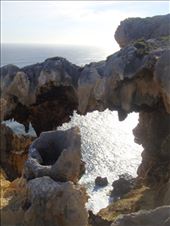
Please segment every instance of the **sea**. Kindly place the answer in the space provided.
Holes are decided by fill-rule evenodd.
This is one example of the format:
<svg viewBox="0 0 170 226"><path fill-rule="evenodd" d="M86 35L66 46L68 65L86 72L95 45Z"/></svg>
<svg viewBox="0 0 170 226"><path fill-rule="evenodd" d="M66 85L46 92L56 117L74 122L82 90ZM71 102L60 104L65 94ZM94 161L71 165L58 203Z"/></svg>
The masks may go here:
<svg viewBox="0 0 170 226"><path fill-rule="evenodd" d="M57 56L66 58L68 60L74 64L81 66L88 63L98 61L105 60L108 55L112 54L115 48L113 47L109 49L110 48L103 48L95 46L90 46L68 45L63 45L41 44L11 44L2 43L1 46L1 66L3 66L9 64L14 64L19 67L24 67L24 66L42 62L46 59L49 58Z"/></svg>
<svg viewBox="0 0 170 226"><path fill-rule="evenodd" d="M101 112L95 111L91 113L87 113L85 116L81 116L75 111L69 122L56 129L65 130L76 125L80 128L81 136L81 145L82 157L86 164L86 171L80 180L81 184L86 187L89 199L86 207L96 213L101 209L106 207L113 199L109 197L112 189L112 182L118 178L122 174L127 173L135 177L137 176L136 172L138 167L141 162L141 157L142 147L134 142L134 137L132 131L138 124L138 113L132 113L123 121L119 122L117 112L106 109L105 111ZM30 45L4 44L1 49L1 66L8 64L13 64L21 67L39 62L41 62L50 57L58 56L66 58L73 63L82 66L91 62L96 62L101 60L105 60L108 55L113 53L113 50L107 50L101 47L79 46L72 46L68 45L63 46L43 45ZM24 126L13 120L2 122L5 123L14 130L17 134L24 133L25 135ZM109 184L105 187L95 187L95 180L96 176L107 177ZM31 125L28 134L36 136L35 132Z"/></svg>

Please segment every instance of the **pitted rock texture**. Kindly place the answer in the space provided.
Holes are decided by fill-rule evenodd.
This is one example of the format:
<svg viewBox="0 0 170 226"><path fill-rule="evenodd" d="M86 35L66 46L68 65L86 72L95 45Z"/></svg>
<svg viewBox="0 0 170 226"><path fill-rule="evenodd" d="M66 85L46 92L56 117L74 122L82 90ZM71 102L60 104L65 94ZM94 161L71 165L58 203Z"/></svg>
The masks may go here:
<svg viewBox="0 0 170 226"><path fill-rule="evenodd" d="M152 210L144 211L141 211L134 213L120 216L115 222L116 223L111 224L111 226L169 226L170 224L170 206L163 206Z"/></svg>
<svg viewBox="0 0 170 226"><path fill-rule="evenodd" d="M25 164L25 175L27 179L32 179L37 177L48 176L52 178L57 181L70 181L77 182L80 178L82 174L84 169L84 165L81 159L81 144L80 135L78 127L74 127L66 131L53 131L45 132L41 133L40 137L35 140L31 145L29 149L28 159Z"/></svg>
<svg viewBox="0 0 170 226"><path fill-rule="evenodd" d="M46 176L46 177L37 178L29 181L28 184L23 178L17 179L12 182L11 183L1 176L2 181L1 204L0 210L1 212L1 224L7 226L71 226L76 225L83 226L87 226L88 214L84 204L87 202L87 196L84 188L79 185L75 185L71 182L57 182Z"/></svg>
<svg viewBox="0 0 170 226"><path fill-rule="evenodd" d="M168 15L157 16L144 18L129 18L121 22L117 29L115 33L115 38L118 43L120 47L124 47L131 43L131 42L142 38L147 40L150 39L158 39L159 37L166 36L170 35L170 14L166 14Z"/></svg>
<svg viewBox="0 0 170 226"><path fill-rule="evenodd" d="M2 168L3 168L7 175L10 180L14 179L17 177L22 175L22 173L24 166L25 161L27 158L28 153L28 149L35 137L34 137L30 135L22 135L17 134L10 128L4 124L0 125L1 132L1 136L0 153L0 163Z"/></svg>
<svg viewBox="0 0 170 226"><path fill-rule="evenodd" d="M87 198L85 190L79 185L75 185L71 182L67 182L63 183L57 182L48 177L37 178L32 180L28 182L28 202L30 202L30 206L25 213L24 217L25 221L24 226L28 226L32 225L39 226L48 226L46 225L55 226L87 226L88 218L88 214L85 205Z"/></svg>

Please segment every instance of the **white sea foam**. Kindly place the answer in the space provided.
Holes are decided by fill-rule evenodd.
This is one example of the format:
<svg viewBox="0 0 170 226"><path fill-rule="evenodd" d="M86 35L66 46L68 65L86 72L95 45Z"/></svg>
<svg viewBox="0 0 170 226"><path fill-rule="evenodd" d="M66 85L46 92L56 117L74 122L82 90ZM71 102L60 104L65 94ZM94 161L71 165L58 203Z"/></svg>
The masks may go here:
<svg viewBox="0 0 170 226"><path fill-rule="evenodd" d="M13 119L9 120L7 120L2 122L3 125L4 123L7 127L11 128L14 133L18 135L22 135L35 137L37 136L35 131L34 128L33 128L31 123L29 124L29 128L28 132L25 132L25 128L24 125L18 122Z"/></svg>
<svg viewBox="0 0 170 226"><path fill-rule="evenodd" d="M141 155L142 147L134 143L134 137L132 133L132 129L137 125L138 121L138 113L131 113L122 123L118 119L117 112L113 112L106 110L103 112L94 111L93 113L89 113L85 116L80 116L75 112L69 123L65 123L59 128L64 130L74 126L79 126L81 133L82 151L83 159L86 163L86 171L85 175L81 178L80 183L84 184L86 187L90 196L87 208L93 210L94 214L102 208L106 207L109 202L109 192L112 188L111 185L114 180L118 178L118 175L125 173L129 173L133 176L136 176L136 172L139 165L141 161ZM104 188L95 188L94 180L98 176L107 177L109 182L108 186Z"/></svg>

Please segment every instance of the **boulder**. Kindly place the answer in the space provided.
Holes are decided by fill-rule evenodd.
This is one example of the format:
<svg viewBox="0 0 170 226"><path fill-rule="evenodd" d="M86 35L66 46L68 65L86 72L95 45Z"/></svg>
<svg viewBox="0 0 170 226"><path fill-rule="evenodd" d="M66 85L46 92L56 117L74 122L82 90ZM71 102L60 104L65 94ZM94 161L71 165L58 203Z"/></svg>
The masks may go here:
<svg viewBox="0 0 170 226"><path fill-rule="evenodd" d="M111 196L116 197L114 198L121 197L132 190L135 184L135 180L131 175L127 174L121 174L123 175L119 175L119 179L114 181L112 184L113 188L112 193L111 191Z"/></svg>
<svg viewBox="0 0 170 226"><path fill-rule="evenodd" d="M45 132L41 133L40 137L35 140L32 144L29 149L28 159L25 164L25 175L28 180L38 177L49 176L57 181L70 181L77 182L80 178L84 170L84 164L81 159L81 144L79 130L77 126L66 131L53 131Z"/></svg>
<svg viewBox="0 0 170 226"><path fill-rule="evenodd" d="M107 177L103 177L97 176L99 177L96 177L95 181L95 185L98 186L103 187L108 185L108 182Z"/></svg>

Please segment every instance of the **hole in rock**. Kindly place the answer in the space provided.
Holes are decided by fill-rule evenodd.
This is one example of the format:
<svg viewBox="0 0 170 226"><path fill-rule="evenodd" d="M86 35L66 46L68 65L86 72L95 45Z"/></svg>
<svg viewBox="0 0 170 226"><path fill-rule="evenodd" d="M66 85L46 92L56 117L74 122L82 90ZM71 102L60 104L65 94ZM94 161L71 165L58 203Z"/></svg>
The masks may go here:
<svg viewBox="0 0 170 226"><path fill-rule="evenodd" d="M69 146L69 144L68 140L65 135L63 131L58 131L58 133L54 132L42 133L38 140L34 143L33 147L36 148L42 158L43 162L40 164L45 165L52 165L56 162L60 155L63 150Z"/></svg>
<svg viewBox="0 0 170 226"><path fill-rule="evenodd" d="M86 207L96 213L101 209L105 207L109 204L110 198L110 192L112 189L112 182L117 179L119 175L126 173L136 177L137 173L137 169L141 161L141 157L142 147L134 142L134 136L132 130L137 126L138 122L138 113L133 113L129 114L125 120L121 122L118 119L118 115L116 111L105 110L104 112L95 111L84 116L80 116L75 111L70 122L62 125L59 129L67 129L74 126L78 126L80 128L81 136L81 146L83 158L86 164L86 172L79 181L85 186L90 197ZM101 188L95 188L95 180L96 176L107 177L109 182L108 186Z"/></svg>

